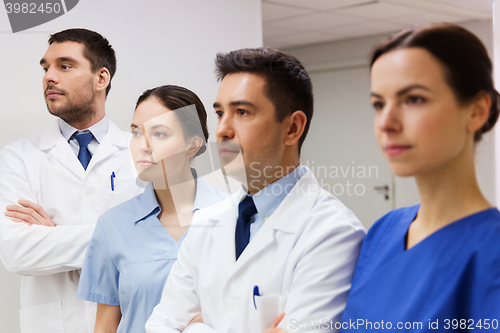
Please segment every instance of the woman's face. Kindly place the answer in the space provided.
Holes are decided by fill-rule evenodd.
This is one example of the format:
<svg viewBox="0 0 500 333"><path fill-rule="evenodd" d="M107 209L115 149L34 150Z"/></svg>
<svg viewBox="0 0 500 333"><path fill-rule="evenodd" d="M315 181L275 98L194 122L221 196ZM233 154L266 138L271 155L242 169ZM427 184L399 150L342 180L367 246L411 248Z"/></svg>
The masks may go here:
<svg viewBox="0 0 500 333"><path fill-rule="evenodd" d="M407 48L388 52L376 60L371 69L371 101L376 113L374 124L375 136L394 173L399 176L413 176L434 171L457 161L465 152L468 147L472 147L473 133L468 128L468 123L471 105L460 105L445 78L445 67L426 50L419 48Z"/></svg>
<svg viewBox="0 0 500 333"><path fill-rule="evenodd" d="M132 137L130 147L131 153L140 179L147 182L154 182L160 184L166 184L166 177L172 179L189 171L189 159L192 155L192 151L189 150L190 144L184 139L184 135L182 127L175 113L161 104L156 98L150 97L138 105L135 111L131 127L132 131Z"/></svg>

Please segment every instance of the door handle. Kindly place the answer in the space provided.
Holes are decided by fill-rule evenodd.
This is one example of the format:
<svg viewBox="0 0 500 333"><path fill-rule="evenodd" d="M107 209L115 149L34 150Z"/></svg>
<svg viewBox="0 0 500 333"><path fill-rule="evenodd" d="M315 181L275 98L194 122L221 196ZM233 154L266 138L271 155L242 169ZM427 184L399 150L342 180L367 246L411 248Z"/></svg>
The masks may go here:
<svg viewBox="0 0 500 333"><path fill-rule="evenodd" d="M374 190L379 192L380 193L384 195L385 200L389 200L390 199L389 194L389 187L388 185L384 185L382 186L376 186L375 185Z"/></svg>

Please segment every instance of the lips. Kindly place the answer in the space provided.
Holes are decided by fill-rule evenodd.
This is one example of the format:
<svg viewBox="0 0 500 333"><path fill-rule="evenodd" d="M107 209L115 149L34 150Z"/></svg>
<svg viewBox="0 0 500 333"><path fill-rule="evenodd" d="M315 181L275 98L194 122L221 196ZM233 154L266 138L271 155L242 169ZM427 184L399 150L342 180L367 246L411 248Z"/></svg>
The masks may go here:
<svg viewBox="0 0 500 333"><path fill-rule="evenodd" d="M385 151L388 156L396 156L401 154L407 151L413 147L410 145L388 144L390 145L386 145L384 148Z"/></svg>
<svg viewBox="0 0 500 333"><path fill-rule="evenodd" d="M157 164L148 160L140 160L136 163L142 166L149 166Z"/></svg>
<svg viewBox="0 0 500 333"><path fill-rule="evenodd" d="M239 151L228 149L220 149L219 152L221 154L238 154L239 152Z"/></svg>
<svg viewBox="0 0 500 333"><path fill-rule="evenodd" d="M59 97L63 95L65 95L59 91L55 90L47 90L46 93L46 97L49 99L54 99Z"/></svg>
<svg viewBox="0 0 500 333"><path fill-rule="evenodd" d="M220 155L228 155L239 154L241 149L240 148L237 144L226 142L220 142L216 145L218 145L218 150Z"/></svg>

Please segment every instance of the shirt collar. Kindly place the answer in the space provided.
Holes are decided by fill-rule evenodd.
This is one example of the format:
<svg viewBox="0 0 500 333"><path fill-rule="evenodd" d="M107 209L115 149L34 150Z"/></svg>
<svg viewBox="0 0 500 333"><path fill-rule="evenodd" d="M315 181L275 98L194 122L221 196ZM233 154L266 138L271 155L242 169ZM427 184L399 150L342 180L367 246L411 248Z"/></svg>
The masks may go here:
<svg viewBox="0 0 500 333"><path fill-rule="evenodd" d="M196 191L195 198L192 210L193 214L198 210L208 207L221 201L221 197L217 191L211 186L192 169L193 175L196 181ZM152 214L158 215L160 212L160 207L157 200L152 183L149 182L145 190L141 195L135 220L134 222L138 222Z"/></svg>
<svg viewBox="0 0 500 333"><path fill-rule="evenodd" d="M136 214L135 218L133 222L139 222L147 217L152 214L158 215L160 211L160 207L157 200L152 183L148 183L143 193L139 195L138 200L136 207Z"/></svg>
<svg viewBox="0 0 500 333"><path fill-rule="evenodd" d="M193 169L196 181L196 194L192 213L196 212L196 211L213 205L221 201L221 195L201 177L199 177Z"/></svg>
<svg viewBox="0 0 500 333"><path fill-rule="evenodd" d="M273 212L278 208L281 203L301 177L308 171L302 164L299 164L297 168L290 172L288 174L262 189L253 196L253 199L258 213L261 218L266 219L266 217L270 217Z"/></svg>
<svg viewBox="0 0 500 333"><path fill-rule="evenodd" d="M91 132L99 144L107 133L109 128L109 120L106 115L99 122L93 125L87 129ZM59 127L62 134L66 141L69 141L72 136L78 129L75 128L67 123L63 120L59 118Z"/></svg>

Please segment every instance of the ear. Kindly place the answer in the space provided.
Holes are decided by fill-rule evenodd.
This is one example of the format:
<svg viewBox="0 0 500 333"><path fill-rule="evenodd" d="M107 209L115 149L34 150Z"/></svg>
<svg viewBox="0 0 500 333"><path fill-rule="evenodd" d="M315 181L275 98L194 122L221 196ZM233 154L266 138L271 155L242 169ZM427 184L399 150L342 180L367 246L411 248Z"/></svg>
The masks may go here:
<svg viewBox="0 0 500 333"><path fill-rule="evenodd" d="M483 91L477 94L472 103L470 112L467 124L468 131L473 133L480 129L484 125L488 119L490 112L491 104L492 102L491 97L488 93Z"/></svg>
<svg viewBox="0 0 500 333"><path fill-rule="evenodd" d="M303 133L307 122L307 117L303 111L297 110L289 116L288 126L288 130L286 134L285 140L285 144L290 146L296 144L299 140Z"/></svg>
<svg viewBox="0 0 500 333"><path fill-rule="evenodd" d="M109 70L104 67L97 71L96 76L97 81L96 83L96 87L97 91L102 91L106 92L106 89L110 83L111 77Z"/></svg>
<svg viewBox="0 0 500 333"><path fill-rule="evenodd" d="M187 156L190 158L194 157L198 151L201 147L203 143L203 139L202 138L198 136L194 136L191 140L191 143L187 153Z"/></svg>

